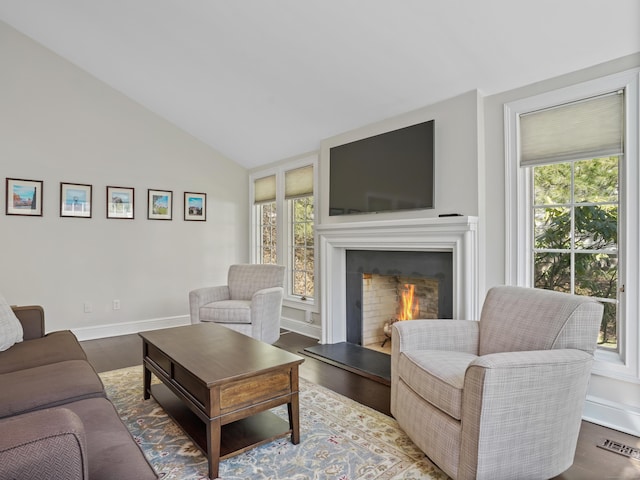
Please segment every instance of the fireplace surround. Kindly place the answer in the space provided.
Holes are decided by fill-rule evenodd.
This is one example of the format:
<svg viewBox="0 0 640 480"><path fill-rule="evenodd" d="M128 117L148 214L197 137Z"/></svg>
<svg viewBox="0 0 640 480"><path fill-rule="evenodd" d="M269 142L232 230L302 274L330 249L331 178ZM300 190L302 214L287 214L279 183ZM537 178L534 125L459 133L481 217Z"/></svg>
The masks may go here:
<svg viewBox="0 0 640 480"><path fill-rule="evenodd" d="M320 340L322 344L333 344L347 341L347 307L346 303L347 277L346 251L351 250L393 251L404 252L451 252L452 262L452 304L451 317L475 320L479 317L478 286L478 237L477 232L478 218L469 216L456 216L454 217L430 218L323 224L317 226L321 279L320 294L322 331Z"/></svg>

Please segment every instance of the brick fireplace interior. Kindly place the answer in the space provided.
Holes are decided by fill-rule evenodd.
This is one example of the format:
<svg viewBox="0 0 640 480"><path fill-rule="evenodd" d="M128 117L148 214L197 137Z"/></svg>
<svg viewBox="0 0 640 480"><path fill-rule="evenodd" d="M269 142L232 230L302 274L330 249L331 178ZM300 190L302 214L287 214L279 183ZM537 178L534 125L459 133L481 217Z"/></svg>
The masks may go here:
<svg viewBox="0 0 640 480"><path fill-rule="evenodd" d="M402 298L412 294L411 311L409 316L414 318L452 318L453 303L452 256L451 252L346 250L346 290L347 342L364 347L390 352L390 342L385 327L398 320L408 320L402 312Z"/></svg>

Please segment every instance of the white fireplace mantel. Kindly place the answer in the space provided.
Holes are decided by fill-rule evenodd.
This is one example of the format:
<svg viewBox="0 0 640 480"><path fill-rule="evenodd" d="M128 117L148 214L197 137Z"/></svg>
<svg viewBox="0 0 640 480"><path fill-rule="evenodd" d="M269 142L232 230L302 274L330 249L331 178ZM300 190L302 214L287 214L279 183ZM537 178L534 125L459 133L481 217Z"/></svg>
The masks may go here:
<svg viewBox="0 0 640 480"><path fill-rule="evenodd" d="M477 232L478 218L469 216L360 222L318 225L316 229L318 237L321 279L320 292L322 331L321 342L330 344L346 341L346 250L453 252L453 318L475 320L479 318L478 285L478 237Z"/></svg>

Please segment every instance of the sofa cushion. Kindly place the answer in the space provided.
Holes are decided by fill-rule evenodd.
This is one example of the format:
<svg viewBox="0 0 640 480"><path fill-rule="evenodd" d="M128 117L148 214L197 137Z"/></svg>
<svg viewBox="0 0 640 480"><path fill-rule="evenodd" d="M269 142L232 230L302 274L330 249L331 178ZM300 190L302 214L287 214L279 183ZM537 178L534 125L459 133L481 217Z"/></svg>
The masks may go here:
<svg viewBox="0 0 640 480"><path fill-rule="evenodd" d="M81 360L70 360L7 373L0 375L0 418L26 412L65 404L80 399L105 396L103 384L95 371L87 361Z"/></svg>
<svg viewBox="0 0 640 480"><path fill-rule="evenodd" d="M69 360L86 360L86 355L80 344L74 334L69 331L59 331L50 333L43 337L35 339L23 341L14 345L9 349L0 353L0 374L59 362Z"/></svg>
<svg viewBox="0 0 640 480"><path fill-rule="evenodd" d="M19 342L22 342L23 338L23 330L20 322L2 295L0 295L0 352L4 351Z"/></svg>
<svg viewBox="0 0 640 480"><path fill-rule="evenodd" d="M251 301L239 300L225 300L223 301L213 302L205 305L200 308L200 321L209 321L219 323L230 323L251 324Z"/></svg>
<svg viewBox="0 0 640 480"><path fill-rule="evenodd" d="M427 350L403 352L400 355L398 365L398 375L415 393L439 409L457 420L461 419L462 396L465 372L469 364L476 359L477 355L459 352Z"/></svg>
<svg viewBox="0 0 640 480"><path fill-rule="evenodd" d="M89 463L89 479L94 480L115 480L128 479L145 480L158 478L153 469L127 429L120 419L114 407L108 400L101 398L96 398L74 402L63 407L74 412L82 421L85 431Z"/></svg>

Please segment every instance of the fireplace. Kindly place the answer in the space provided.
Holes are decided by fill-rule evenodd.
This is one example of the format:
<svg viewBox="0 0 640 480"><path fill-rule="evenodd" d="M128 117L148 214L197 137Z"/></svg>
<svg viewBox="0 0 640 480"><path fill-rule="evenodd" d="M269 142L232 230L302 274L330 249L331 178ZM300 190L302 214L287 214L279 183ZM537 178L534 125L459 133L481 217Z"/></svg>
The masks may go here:
<svg viewBox="0 0 640 480"><path fill-rule="evenodd" d="M438 318L460 318L475 320L479 317L478 251L477 217L457 216L451 217L322 224L317 226L321 278L320 293L322 330L321 344L333 344L353 341L348 326L349 308L347 301L348 272L347 261L347 251L444 254L450 258L451 271L447 280L439 274L422 274L418 276L438 279L439 283L446 283L442 295L444 306L440 306L441 293L438 294ZM380 270L365 273L380 274ZM409 271L406 275L411 276L414 271ZM358 282L362 284L361 275Z"/></svg>
<svg viewBox="0 0 640 480"><path fill-rule="evenodd" d="M346 316L347 342L368 347L380 346L387 341L383 326L394 320L416 318L452 318L453 302L453 265L452 252L346 250ZM402 305L402 299L410 295L412 299L406 305L410 311L404 313L399 310Z"/></svg>

